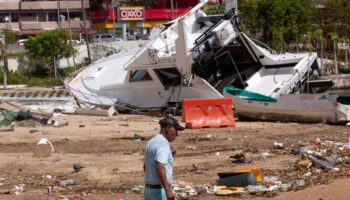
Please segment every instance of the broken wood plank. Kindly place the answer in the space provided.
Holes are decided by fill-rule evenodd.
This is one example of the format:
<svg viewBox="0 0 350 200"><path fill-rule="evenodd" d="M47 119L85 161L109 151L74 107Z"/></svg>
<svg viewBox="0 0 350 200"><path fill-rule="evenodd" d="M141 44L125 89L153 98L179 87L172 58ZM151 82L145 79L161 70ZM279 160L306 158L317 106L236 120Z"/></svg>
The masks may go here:
<svg viewBox="0 0 350 200"><path fill-rule="evenodd" d="M0 132L7 132L14 131L14 127L12 126L8 126L10 127L0 127Z"/></svg>
<svg viewBox="0 0 350 200"><path fill-rule="evenodd" d="M205 154L220 152L232 150L235 150L235 148L229 147L227 148L221 148L209 149L195 152L179 154L175 154L175 157L186 157L197 156Z"/></svg>
<svg viewBox="0 0 350 200"><path fill-rule="evenodd" d="M79 115L97 116L107 116L108 118L109 114L108 110L100 110L102 109L96 110L85 108L76 108L76 114Z"/></svg>

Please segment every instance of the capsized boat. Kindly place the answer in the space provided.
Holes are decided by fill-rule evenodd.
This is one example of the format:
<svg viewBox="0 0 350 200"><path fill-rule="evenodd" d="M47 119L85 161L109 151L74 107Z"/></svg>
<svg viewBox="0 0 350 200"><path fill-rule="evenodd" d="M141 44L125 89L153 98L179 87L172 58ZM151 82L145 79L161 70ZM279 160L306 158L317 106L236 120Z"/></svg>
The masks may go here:
<svg viewBox="0 0 350 200"><path fill-rule="evenodd" d="M74 73L65 80L66 87L81 105L106 107L113 105L122 105L127 108L140 109L159 108L171 106L180 102L184 99L205 98L223 98L221 91L226 86L245 88L258 93L276 98L283 94L293 93L303 84L309 75L317 74L318 66L316 61L317 53L294 53L276 54L267 48L260 46L241 31L238 17L233 9L224 15L214 16L207 16L201 9L206 2L200 3L183 15L154 31L150 40L144 47L116 54L99 60L85 68Z"/></svg>
<svg viewBox="0 0 350 200"><path fill-rule="evenodd" d="M338 95L322 94L290 94L282 95L277 99L236 88L229 87L225 87L223 92L226 97L233 99L233 104L235 112L240 120L251 120L274 121L292 122L313 123L321 123L344 124L350 121L350 97L339 97Z"/></svg>

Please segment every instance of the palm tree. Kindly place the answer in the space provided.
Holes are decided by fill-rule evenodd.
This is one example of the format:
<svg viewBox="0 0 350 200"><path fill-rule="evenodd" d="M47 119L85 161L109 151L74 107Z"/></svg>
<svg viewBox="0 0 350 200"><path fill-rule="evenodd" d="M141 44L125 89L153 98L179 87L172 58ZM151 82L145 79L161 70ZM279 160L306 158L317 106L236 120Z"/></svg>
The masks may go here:
<svg viewBox="0 0 350 200"><path fill-rule="evenodd" d="M314 31L313 36L315 40L319 42L320 47L320 51L321 67L321 73L322 73L324 68L323 59L324 52L323 45L324 41L323 32L321 29L318 29Z"/></svg>
<svg viewBox="0 0 350 200"><path fill-rule="evenodd" d="M330 33L329 35L331 39L333 42L333 48L334 58L335 74L338 74L338 70L337 55L337 42L339 39L338 35L335 33Z"/></svg>

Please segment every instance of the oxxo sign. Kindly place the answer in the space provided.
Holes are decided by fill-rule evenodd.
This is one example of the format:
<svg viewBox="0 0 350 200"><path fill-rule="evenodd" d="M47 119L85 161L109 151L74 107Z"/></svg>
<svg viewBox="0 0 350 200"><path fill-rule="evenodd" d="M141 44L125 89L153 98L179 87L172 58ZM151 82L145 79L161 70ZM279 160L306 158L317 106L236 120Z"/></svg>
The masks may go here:
<svg viewBox="0 0 350 200"><path fill-rule="evenodd" d="M123 21L141 20L144 20L144 8L142 7L121 7L119 10L120 19Z"/></svg>

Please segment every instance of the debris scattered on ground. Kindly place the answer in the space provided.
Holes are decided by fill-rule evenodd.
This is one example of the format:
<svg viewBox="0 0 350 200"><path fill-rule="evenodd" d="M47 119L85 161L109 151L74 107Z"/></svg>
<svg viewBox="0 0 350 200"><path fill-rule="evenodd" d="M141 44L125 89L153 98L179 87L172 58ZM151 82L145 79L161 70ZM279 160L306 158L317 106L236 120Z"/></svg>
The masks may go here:
<svg viewBox="0 0 350 200"><path fill-rule="evenodd" d="M220 178L218 181L217 185L219 186L234 187L244 187L250 185L256 184L256 178L255 173L249 172L230 172L226 173L220 173L218 174Z"/></svg>
<svg viewBox="0 0 350 200"><path fill-rule="evenodd" d="M37 144L33 151L33 156L36 157L48 157L50 156L53 151L54 153L54 148L51 142L46 138L42 138Z"/></svg>
<svg viewBox="0 0 350 200"><path fill-rule="evenodd" d="M117 110L113 110L112 107L108 110L103 110L98 108L94 109L84 108L76 108L76 113L77 115L81 115L98 116L102 116L111 117L116 111Z"/></svg>
<svg viewBox="0 0 350 200"><path fill-rule="evenodd" d="M24 192L24 188L25 184L19 184L15 186L10 190L10 194L18 195Z"/></svg>
<svg viewBox="0 0 350 200"><path fill-rule="evenodd" d="M232 163L245 163L247 160L244 154L240 153L239 153L237 154L236 154L232 156L229 157L232 158L233 158Z"/></svg>
<svg viewBox="0 0 350 200"><path fill-rule="evenodd" d="M283 144L283 143L274 142L274 144L273 145L275 149L284 149L285 148Z"/></svg>
<svg viewBox="0 0 350 200"><path fill-rule="evenodd" d="M186 199L190 199L190 197L194 197L199 195L203 193L210 193L210 192L209 188L213 187L209 184L205 185L196 185L194 184L181 181L178 181L173 184L173 188L175 192L177 199L181 199L185 200Z"/></svg>
<svg viewBox="0 0 350 200"><path fill-rule="evenodd" d="M65 187L69 185L74 185L75 184L75 180L73 179L67 179L65 180L60 180L59 183L60 188L61 187Z"/></svg>
<svg viewBox="0 0 350 200"><path fill-rule="evenodd" d="M142 185L134 185L132 189L130 190L137 194L144 194L144 186Z"/></svg>

